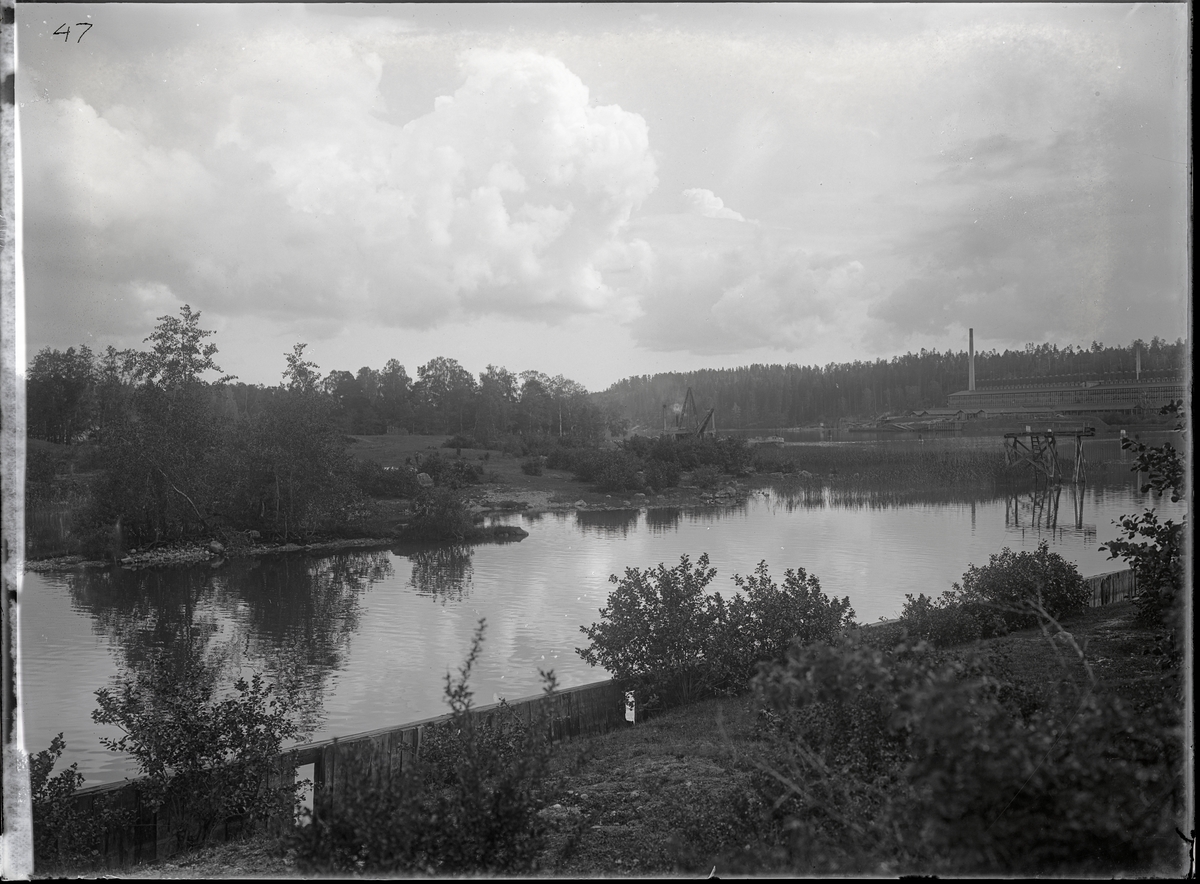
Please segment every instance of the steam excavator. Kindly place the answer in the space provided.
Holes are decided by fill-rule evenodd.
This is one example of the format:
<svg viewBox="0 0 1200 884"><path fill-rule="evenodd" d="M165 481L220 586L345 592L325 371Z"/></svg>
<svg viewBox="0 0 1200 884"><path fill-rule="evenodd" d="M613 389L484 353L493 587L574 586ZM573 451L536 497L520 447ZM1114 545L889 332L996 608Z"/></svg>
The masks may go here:
<svg viewBox="0 0 1200 884"><path fill-rule="evenodd" d="M692 388L688 386L683 404L675 416L675 427L668 427L667 416L668 405L663 404L663 434L677 437L700 437L707 434L715 436L715 407L709 409L702 420L698 421L698 412L693 393Z"/></svg>

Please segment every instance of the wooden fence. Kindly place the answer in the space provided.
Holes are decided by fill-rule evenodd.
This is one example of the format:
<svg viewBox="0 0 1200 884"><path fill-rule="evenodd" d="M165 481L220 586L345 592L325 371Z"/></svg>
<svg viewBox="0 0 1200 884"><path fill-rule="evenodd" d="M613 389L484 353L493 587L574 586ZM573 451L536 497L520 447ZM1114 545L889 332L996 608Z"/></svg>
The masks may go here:
<svg viewBox="0 0 1200 884"><path fill-rule="evenodd" d="M295 769L280 760L284 775L294 777L297 769L312 765L313 790L327 790L336 802L346 789L368 782L379 782L391 774L400 772L418 754L424 734L453 717L446 715L329 740L304 744L287 751L288 758L295 758ZM153 812L142 800L135 780L82 788L76 794L77 807L91 818L104 806L128 811L132 823L106 832L102 865L111 869L169 858L179 851L179 833L187 827L189 820L172 818L165 808ZM472 709L473 717L486 724L501 715L514 714L527 723L532 722L541 704L546 704L552 739L558 743L609 731L626 724L626 702L624 693L612 679L555 692L548 699L541 695L509 702L505 712L499 703ZM230 819L212 836L213 840L222 841L236 835L241 829L240 820Z"/></svg>
<svg viewBox="0 0 1200 884"><path fill-rule="evenodd" d="M1098 575L1084 579L1092 591L1091 606L1101 606L1132 598L1136 590L1136 583L1134 573L1130 568Z"/></svg>

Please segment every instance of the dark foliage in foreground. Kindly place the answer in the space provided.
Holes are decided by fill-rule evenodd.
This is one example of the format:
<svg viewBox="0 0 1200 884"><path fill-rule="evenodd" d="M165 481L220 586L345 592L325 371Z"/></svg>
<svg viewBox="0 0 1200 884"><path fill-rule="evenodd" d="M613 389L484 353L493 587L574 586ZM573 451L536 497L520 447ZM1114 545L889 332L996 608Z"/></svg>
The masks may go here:
<svg viewBox="0 0 1200 884"><path fill-rule="evenodd" d="M53 738L49 747L29 756L31 806L34 840L34 862L38 873L91 868L100 860L106 830L126 825L130 817L127 811L119 810L103 798L98 798L91 812L86 812L77 805L76 793L86 780L75 763L51 776L52 772L66 745L60 733Z"/></svg>
<svg viewBox="0 0 1200 884"><path fill-rule="evenodd" d="M1098 693L1091 677L1075 684L1066 669L1051 676L1065 686L1045 703L1027 703L1027 694L985 656L974 652L954 660L921 643L882 650L853 637L831 644L794 645L783 662L764 666L753 687L763 713L767 745L757 763L768 798L773 800L790 865L870 869L884 856L893 868L961 874L1109 874L1116 869L1142 873L1177 848L1169 821L1182 807L1180 720L1167 704L1154 705L1148 713L1135 711L1117 698Z"/></svg>
<svg viewBox="0 0 1200 884"><path fill-rule="evenodd" d="M482 646L484 624L481 620L467 658L455 680L447 673L445 695L453 717L422 742L421 754L398 774L338 796L318 795L312 815L286 841L301 871L318 873L423 874L519 873L529 870L544 843L544 827L536 812L542 807L542 790L552 751L549 722L544 713L526 724L503 705L488 723L472 714L472 695L467 683ZM547 695L554 690L554 675L543 673Z"/></svg>

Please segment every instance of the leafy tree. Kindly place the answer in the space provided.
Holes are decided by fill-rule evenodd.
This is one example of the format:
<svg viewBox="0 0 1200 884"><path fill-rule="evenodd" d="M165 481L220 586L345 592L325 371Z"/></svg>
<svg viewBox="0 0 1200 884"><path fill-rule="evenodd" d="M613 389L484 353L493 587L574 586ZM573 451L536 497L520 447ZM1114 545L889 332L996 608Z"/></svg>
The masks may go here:
<svg viewBox="0 0 1200 884"><path fill-rule="evenodd" d="M469 424L475 423L473 413L476 384L474 377L461 366L456 360L444 357L436 357L418 368L418 379L414 387L414 394L420 404L422 421L428 429L447 431L455 429L460 432Z"/></svg>
<svg viewBox="0 0 1200 884"><path fill-rule="evenodd" d="M379 376L379 401L377 409L387 425L411 428L412 411L410 399L412 385L403 365L394 359L389 359Z"/></svg>
<svg viewBox="0 0 1200 884"><path fill-rule="evenodd" d="M305 359L303 353L308 344L304 343L296 343L291 354L284 354L287 364L283 373L283 385L288 391L298 393L311 393L315 391L321 380L318 364Z"/></svg>
<svg viewBox="0 0 1200 884"><path fill-rule="evenodd" d="M1149 508L1139 516L1123 516L1118 523L1125 535L1100 546L1113 558L1121 558L1130 563L1135 575L1138 589L1135 601L1140 622L1151 624L1162 624L1167 627L1168 662L1173 665L1179 662L1183 650L1179 631L1183 618L1184 558L1187 520L1177 523L1170 519L1160 522L1154 508ZM1149 446L1139 440L1122 439L1122 448L1137 453L1132 471L1147 474L1147 480L1141 487L1142 493L1151 492L1156 499L1168 494L1174 503L1186 499L1186 469L1181 453L1168 441L1158 446ZM1177 429L1184 430L1183 402L1179 401L1164 407L1161 413L1178 416Z"/></svg>
<svg viewBox="0 0 1200 884"><path fill-rule="evenodd" d="M26 382L27 400L27 425L29 436L63 444L71 444L90 429L96 408L95 391L96 381L92 353L85 345L77 351L72 347L63 352L46 347L39 351L32 361Z"/></svg>
<svg viewBox="0 0 1200 884"><path fill-rule="evenodd" d="M477 439L485 442L494 439L507 432L513 420L517 401L517 377L506 369L489 364L484 373L480 374L479 389L479 404L476 414L475 434Z"/></svg>
<svg viewBox="0 0 1200 884"><path fill-rule="evenodd" d="M215 332L199 328L201 311L193 311L186 303L180 310L179 318L168 315L158 317L159 323L144 341L153 345L149 351L141 354L138 361L139 376L169 391L198 382L202 374L208 371L222 371L213 358L217 352L216 344L203 342ZM231 374L218 378L218 384L235 378Z"/></svg>

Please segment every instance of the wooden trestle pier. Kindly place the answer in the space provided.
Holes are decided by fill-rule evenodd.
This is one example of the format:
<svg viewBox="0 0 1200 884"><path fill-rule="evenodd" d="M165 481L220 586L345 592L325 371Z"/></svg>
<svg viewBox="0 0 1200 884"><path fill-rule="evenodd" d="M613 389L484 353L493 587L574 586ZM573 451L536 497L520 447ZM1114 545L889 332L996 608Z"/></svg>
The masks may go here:
<svg viewBox="0 0 1200 884"><path fill-rule="evenodd" d="M1006 433L1004 439L1006 467L1029 465L1035 473L1046 477L1047 481L1057 483L1066 481L1058 457L1056 435L1052 429L1042 433L1028 430L1024 433ZM1075 444L1073 473L1070 481L1077 484L1084 483L1086 476L1086 465L1082 439L1094 435L1095 428L1086 426L1075 432L1069 432L1061 435L1075 438Z"/></svg>

